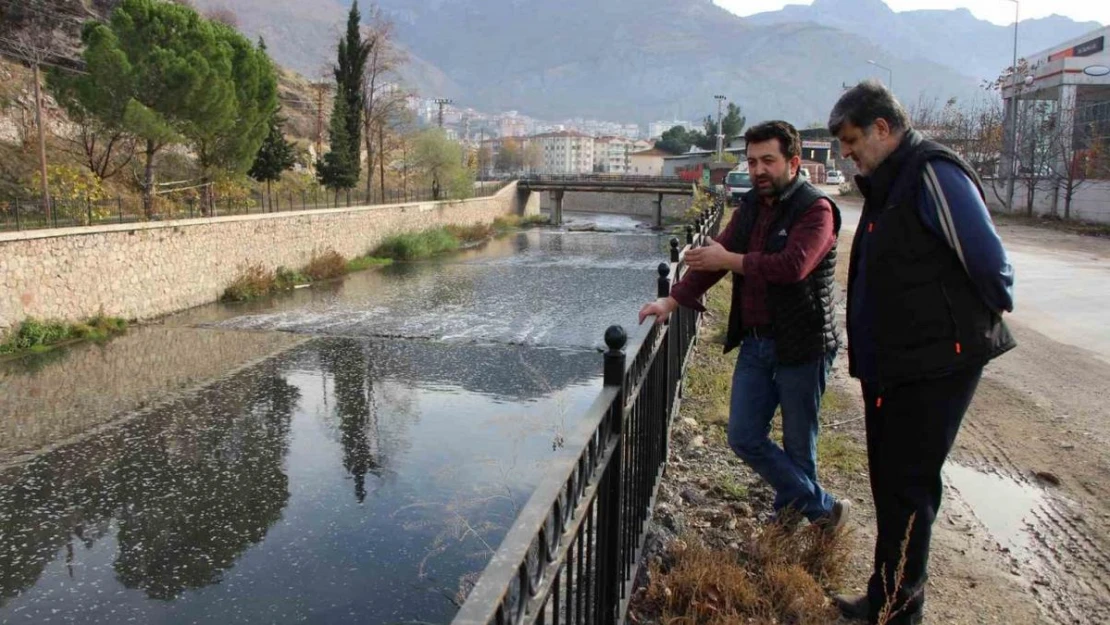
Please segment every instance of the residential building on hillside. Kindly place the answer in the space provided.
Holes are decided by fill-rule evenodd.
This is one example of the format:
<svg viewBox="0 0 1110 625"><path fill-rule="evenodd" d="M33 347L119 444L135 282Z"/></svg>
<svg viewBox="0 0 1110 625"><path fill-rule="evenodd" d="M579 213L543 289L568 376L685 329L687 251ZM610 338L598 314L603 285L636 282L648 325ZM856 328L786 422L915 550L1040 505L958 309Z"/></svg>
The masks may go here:
<svg viewBox="0 0 1110 625"><path fill-rule="evenodd" d="M659 176L663 175L664 158L670 156L670 153L660 149L654 148L637 152L630 154L630 163L631 167L628 173L632 175L651 176Z"/></svg>
<svg viewBox="0 0 1110 625"><path fill-rule="evenodd" d="M627 172L631 164L630 155L633 151L633 141L622 137L608 136L596 138L594 148L594 171L601 173L613 173L622 174Z"/></svg>
<svg viewBox="0 0 1110 625"><path fill-rule="evenodd" d="M554 174L570 174L591 173L594 168L594 138L584 134L572 131L559 131L531 136L529 140L537 144L542 155L542 164L541 173Z"/></svg>

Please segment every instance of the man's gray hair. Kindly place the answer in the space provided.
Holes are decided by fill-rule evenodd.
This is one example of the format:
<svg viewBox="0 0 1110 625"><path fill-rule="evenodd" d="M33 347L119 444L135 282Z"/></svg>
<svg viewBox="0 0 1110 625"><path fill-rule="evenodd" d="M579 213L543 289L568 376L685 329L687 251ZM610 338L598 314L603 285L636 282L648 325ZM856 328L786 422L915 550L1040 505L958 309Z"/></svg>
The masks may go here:
<svg viewBox="0 0 1110 625"><path fill-rule="evenodd" d="M849 123L863 130L867 130L880 118L886 120L892 131L896 133L910 129L911 125L909 116L906 110L889 89L876 80L866 80L853 87L841 96L830 114L828 128L834 136L839 134L845 123Z"/></svg>

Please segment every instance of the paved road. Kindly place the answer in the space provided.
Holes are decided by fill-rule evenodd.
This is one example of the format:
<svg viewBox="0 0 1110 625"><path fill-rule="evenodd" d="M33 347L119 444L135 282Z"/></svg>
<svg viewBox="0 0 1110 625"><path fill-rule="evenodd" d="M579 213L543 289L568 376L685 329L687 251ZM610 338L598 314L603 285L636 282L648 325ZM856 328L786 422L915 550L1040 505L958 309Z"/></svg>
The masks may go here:
<svg viewBox="0 0 1110 625"><path fill-rule="evenodd" d="M1015 312L1007 318L1037 331L1057 342L1087 350L1103 361L1110 363L1110 264L1110 241L1062 233L1046 229L1015 225L1001 225L999 229L1015 269L1016 279ZM844 198L841 203L844 232L854 232L860 216L860 201Z"/></svg>

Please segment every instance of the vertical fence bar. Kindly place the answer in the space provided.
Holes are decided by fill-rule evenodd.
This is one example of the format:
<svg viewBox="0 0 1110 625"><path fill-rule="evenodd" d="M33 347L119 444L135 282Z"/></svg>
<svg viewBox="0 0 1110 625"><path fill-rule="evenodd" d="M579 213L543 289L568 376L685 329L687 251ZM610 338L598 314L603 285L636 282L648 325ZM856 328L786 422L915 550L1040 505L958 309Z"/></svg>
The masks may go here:
<svg viewBox="0 0 1110 625"><path fill-rule="evenodd" d="M624 452L624 408L627 390L624 377L626 360L624 350L628 336L620 326L612 326L605 332L605 343L609 348L604 357L604 386L619 386L619 391L610 410L607 437L615 441L612 460L608 468L604 492L599 492L598 496L603 506L599 511L598 567L599 586L598 603L600 625L614 625L618 619L617 611L621 581L622 541L623 474L622 467Z"/></svg>
<svg viewBox="0 0 1110 625"><path fill-rule="evenodd" d="M20 202L13 200L12 204L16 222L16 227L17 231L22 230L21 224L20 207Z"/></svg>

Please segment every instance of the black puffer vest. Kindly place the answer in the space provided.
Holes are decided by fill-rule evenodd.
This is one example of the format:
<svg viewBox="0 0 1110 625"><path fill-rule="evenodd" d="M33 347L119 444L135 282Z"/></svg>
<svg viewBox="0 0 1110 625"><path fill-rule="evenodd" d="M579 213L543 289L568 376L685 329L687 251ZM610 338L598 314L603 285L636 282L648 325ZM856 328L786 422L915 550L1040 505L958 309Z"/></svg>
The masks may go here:
<svg viewBox="0 0 1110 625"><path fill-rule="evenodd" d="M768 307L772 321L778 363L785 365L795 365L813 361L838 348L839 342L834 310L834 277L837 252L835 244L832 249L809 275L799 282L791 284L767 284ZM799 217L821 199L827 200L833 206L834 232L838 237L841 224L840 209L826 194L799 177L775 201L775 216L770 226L762 253L778 253L785 248L790 231ZM758 218L761 199L756 189L743 196L735 218L740 220L730 250L740 253L747 253L752 232ZM733 290L725 352L741 344L743 331L741 296L744 277L733 273Z"/></svg>
<svg viewBox="0 0 1110 625"><path fill-rule="evenodd" d="M982 193L981 184L975 172L955 153L910 131L898 149L867 179L856 179L865 196L864 213L857 231L849 266L849 302L852 302L858 265L866 262L867 292L863 294L872 322L870 330L875 346L879 387L915 380L941 376L963 369L980 366L1017 345L999 314L988 307L969 277L957 254L922 223L918 205L921 200L925 167L930 159L945 159L961 167ZM869 237L866 258L857 253L863 236ZM849 357L851 373L856 374L850 336Z"/></svg>

